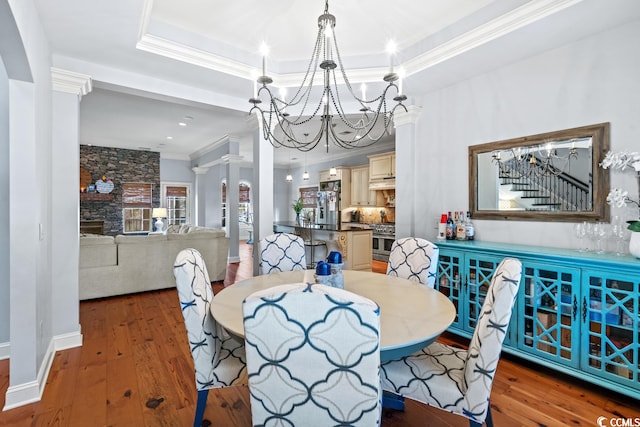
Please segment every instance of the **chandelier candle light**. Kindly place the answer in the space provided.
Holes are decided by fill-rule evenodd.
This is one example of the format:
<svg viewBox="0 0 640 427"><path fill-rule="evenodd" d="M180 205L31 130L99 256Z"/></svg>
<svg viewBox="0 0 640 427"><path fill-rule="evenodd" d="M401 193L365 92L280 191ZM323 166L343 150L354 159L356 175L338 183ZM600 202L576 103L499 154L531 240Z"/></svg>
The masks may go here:
<svg viewBox="0 0 640 427"><path fill-rule="evenodd" d="M303 79L293 96L286 100L284 90L278 93L269 87L273 80L266 72L266 45L262 46L262 75L257 77L254 87L254 96L248 101L253 105L249 113L257 112L263 123L264 137L275 147L285 147L307 152L315 148L323 140L328 153L330 141L339 147L347 149L370 146L388 134L389 136L395 110L399 107L407 111L406 107L401 103L408 98L402 93L402 80L398 73L393 72L393 57L389 72L382 78L387 85L381 95L366 100L366 85L360 85L361 97L355 93L348 78L342 62L334 30L336 22L335 16L329 13L328 0L326 0L324 12L318 19L318 32L312 55ZM351 119L342 104L338 81L343 81L350 96L360 110L355 115L355 119ZM319 102L313 106L309 102L316 78L319 73L318 80L322 79L322 86L316 84L322 91ZM387 97L394 93L392 109L387 107ZM261 108L262 97L268 98L268 108ZM320 118L317 130L310 132L309 128L316 125L316 118ZM305 132L314 136L308 140L302 137ZM343 130L335 129L340 124ZM393 88L395 92L388 92Z"/></svg>

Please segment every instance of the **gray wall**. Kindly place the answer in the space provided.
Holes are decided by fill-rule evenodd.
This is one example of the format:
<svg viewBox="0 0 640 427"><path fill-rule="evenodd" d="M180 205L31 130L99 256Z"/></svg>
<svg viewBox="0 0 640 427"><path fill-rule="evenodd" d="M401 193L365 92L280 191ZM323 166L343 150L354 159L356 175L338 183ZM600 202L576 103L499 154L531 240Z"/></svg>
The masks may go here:
<svg viewBox="0 0 640 427"><path fill-rule="evenodd" d="M9 300L10 296L9 281L9 106L8 79L2 58L0 56L0 358L7 357L9 337Z"/></svg>
<svg viewBox="0 0 640 427"><path fill-rule="evenodd" d="M422 96L417 103L423 107L417 126L417 145L413 164L398 166L399 181L423 183L416 197L415 225L416 235L435 239L437 219L443 211L468 209L468 182L467 149L471 145L604 122L611 122L611 147L613 151L629 150L637 152L640 135L639 115L640 81L637 76L640 68L640 52L629 41L640 39L640 22L637 21L558 48ZM481 240L564 247L574 247L578 244L573 236L571 223L544 222L492 221L475 221L477 239ZM638 190L632 172L611 172L612 188L623 187L633 194ZM614 207L611 214L638 215L627 210L618 212ZM397 151L403 148L398 144Z"/></svg>
<svg viewBox="0 0 640 427"><path fill-rule="evenodd" d="M181 160L160 158L160 182L185 182L194 183L194 174L191 168L191 160Z"/></svg>

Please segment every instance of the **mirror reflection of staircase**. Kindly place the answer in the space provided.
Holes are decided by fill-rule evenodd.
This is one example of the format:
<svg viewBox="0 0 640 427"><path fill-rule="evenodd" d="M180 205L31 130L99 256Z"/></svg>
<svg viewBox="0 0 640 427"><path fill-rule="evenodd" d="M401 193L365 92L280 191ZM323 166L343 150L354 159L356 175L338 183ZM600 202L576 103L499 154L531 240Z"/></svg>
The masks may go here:
<svg viewBox="0 0 640 427"><path fill-rule="evenodd" d="M528 164L527 170L523 171L516 161L502 163L499 171L500 185L499 210L553 211L578 211L591 210L592 198L589 192L590 184L583 182L568 173L552 167L542 170L539 164Z"/></svg>

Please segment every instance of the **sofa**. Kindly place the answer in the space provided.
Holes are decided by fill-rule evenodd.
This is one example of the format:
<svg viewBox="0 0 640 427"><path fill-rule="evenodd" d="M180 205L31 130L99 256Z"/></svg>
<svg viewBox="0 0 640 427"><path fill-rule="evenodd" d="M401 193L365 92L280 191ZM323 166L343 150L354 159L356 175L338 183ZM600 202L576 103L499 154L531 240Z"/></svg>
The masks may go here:
<svg viewBox="0 0 640 427"><path fill-rule="evenodd" d="M196 248L203 256L211 281L221 281L225 279L229 242L223 230L182 225L176 228L170 228L166 234L128 235L109 236L84 234L80 234L79 279L79 299L84 300L175 287L175 279L173 273L173 265L179 251L186 248Z"/></svg>

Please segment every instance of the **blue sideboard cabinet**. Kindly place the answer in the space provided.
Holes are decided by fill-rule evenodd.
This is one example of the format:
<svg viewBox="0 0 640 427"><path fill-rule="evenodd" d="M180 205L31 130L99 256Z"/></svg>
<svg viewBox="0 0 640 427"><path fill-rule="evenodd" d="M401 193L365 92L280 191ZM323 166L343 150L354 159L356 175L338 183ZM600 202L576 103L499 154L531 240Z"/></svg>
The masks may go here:
<svg viewBox="0 0 640 427"><path fill-rule="evenodd" d="M436 288L449 297L457 309L457 316L449 332L471 338L494 270L504 257L518 258L522 262L523 273L515 307L504 346L504 351L636 398L640 399L640 260L628 255L581 253L575 250L473 241L439 241L440 253Z"/></svg>

